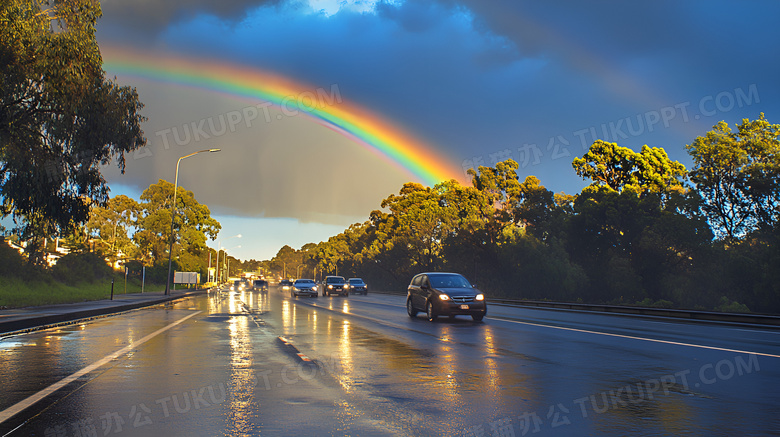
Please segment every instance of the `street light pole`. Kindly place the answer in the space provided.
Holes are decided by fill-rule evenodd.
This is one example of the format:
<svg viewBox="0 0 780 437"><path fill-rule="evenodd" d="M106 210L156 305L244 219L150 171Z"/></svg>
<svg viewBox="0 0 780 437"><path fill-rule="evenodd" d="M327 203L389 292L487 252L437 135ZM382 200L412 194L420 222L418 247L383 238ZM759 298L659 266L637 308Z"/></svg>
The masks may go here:
<svg viewBox="0 0 780 437"><path fill-rule="evenodd" d="M212 153L221 151L221 149L207 149L196 152L180 157L177 161L175 175L175 180L173 196L172 209L171 230L171 234L169 240L169 249L168 272L167 283L165 293L165 295L170 295L171 274L172 260L172 251L174 240L174 227L176 212L176 199L178 184L178 175L180 162L184 159L200 153L208 152Z"/></svg>
<svg viewBox="0 0 780 437"><path fill-rule="evenodd" d="M225 279L229 279L230 278L229 271L229 255L227 254L227 250L231 250L243 247L240 245L227 249L225 249L226 269L226 274L227 278Z"/></svg>
<svg viewBox="0 0 780 437"><path fill-rule="evenodd" d="M220 270L219 263L219 255L222 250L221 242L222 244L223 239L219 239L219 248L217 252L217 263L216 261L217 269L217 281L218 285L220 283L219 279L221 275L220 274L221 268ZM224 241L232 238L242 238L242 234L238 234L233 236L225 238L224 237Z"/></svg>

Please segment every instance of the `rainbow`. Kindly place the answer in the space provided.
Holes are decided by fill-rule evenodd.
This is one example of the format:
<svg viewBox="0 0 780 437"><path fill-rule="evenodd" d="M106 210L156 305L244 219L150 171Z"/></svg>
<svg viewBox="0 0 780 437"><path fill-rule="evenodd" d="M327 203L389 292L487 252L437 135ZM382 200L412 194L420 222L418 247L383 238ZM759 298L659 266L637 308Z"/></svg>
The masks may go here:
<svg viewBox="0 0 780 437"><path fill-rule="evenodd" d="M461 178L462 171L456 165L419 139L415 138L401 128L358 105L344 100L330 104L325 104L312 98L318 96L318 90L305 84L269 72L214 60L198 59L151 52L141 52L113 46L104 46L102 50L104 61L103 68L110 74L194 88L250 100L267 102L285 111L303 114L317 123L341 134L358 145L365 148L414 178L418 182L432 186L442 181Z"/></svg>

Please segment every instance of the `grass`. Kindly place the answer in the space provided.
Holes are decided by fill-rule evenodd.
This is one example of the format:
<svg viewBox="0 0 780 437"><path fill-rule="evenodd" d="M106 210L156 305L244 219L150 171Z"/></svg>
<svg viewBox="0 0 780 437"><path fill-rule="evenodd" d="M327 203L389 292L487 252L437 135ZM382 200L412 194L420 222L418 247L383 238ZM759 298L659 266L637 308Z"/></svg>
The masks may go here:
<svg viewBox="0 0 780 437"><path fill-rule="evenodd" d="M109 299L111 292L111 279L106 279L92 283L85 283L74 285L70 285L52 280L26 281L22 279L10 277L0 277L0 308L14 308L55 304L80 302L104 299ZM114 297L121 297L125 292L124 276L119 274L114 276ZM131 277L127 282L127 293L141 293L141 281ZM164 291L165 285L145 283L144 292Z"/></svg>

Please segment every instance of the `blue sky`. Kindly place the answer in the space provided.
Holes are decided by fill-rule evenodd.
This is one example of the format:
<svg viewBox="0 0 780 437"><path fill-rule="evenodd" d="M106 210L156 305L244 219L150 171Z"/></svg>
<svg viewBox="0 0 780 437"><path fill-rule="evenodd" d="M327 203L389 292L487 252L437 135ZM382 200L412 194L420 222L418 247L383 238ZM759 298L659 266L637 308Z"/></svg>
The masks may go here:
<svg viewBox="0 0 780 437"><path fill-rule="evenodd" d="M550 190L576 193L586 184L574 174L570 163L598 138L639 150L643 144L666 149L670 156L691 167L684 147L723 119L731 125L764 112L770 122L779 122L780 32L775 23L780 7L777 2L659 1L646 2L568 1L538 2L469 0L391 1L148 0L143 2L105 0L97 38L104 46L120 46L233 63L269 71L328 90L336 84L342 97L367 108L429 143L434 150L465 168L511 158L520 162L519 176L536 175ZM297 248L308 242L320 242L361 220L410 178L338 135L301 117L240 129L218 138L164 148L159 132L245 108L248 102L202 91L119 77L120 82L137 87L148 121L144 127L153 156L130 158L125 175L105 169L113 193L139 197L142 190L161 178L172 180L177 157L201 149L220 146L224 152L183 160L179 183L194 192L224 226L220 236L244 235L231 254L243 259L270 259L284 243ZM342 177L324 178L324 172L334 168Z"/></svg>

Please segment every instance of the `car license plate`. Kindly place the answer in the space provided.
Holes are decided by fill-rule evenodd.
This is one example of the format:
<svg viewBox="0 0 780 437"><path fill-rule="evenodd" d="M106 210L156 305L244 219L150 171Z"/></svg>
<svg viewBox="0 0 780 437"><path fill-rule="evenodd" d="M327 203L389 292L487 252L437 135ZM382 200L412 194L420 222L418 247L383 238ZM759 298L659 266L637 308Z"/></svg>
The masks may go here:
<svg viewBox="0 0 780 437"><path fill-rule="evenodd" d="M464 310L465 310L469 309L469 305L460 305L460 308Z"/></svg>

